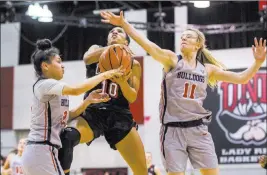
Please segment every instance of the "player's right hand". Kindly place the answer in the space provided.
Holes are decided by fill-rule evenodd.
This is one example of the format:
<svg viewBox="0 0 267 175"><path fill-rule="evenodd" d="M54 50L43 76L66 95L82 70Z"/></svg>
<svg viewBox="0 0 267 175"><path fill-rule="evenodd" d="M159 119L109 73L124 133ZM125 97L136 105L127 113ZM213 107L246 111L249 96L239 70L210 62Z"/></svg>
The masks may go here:
<svg viewBox="0 0 267 175"><path fill-rule="evenodd" d="M120 68L110 70L103 73L105 75L105 79L110 79L114 77L114 78L118 78L124 75L125 73L125 68L124 70L123 66L118 67Z"/></svg>
<svg viewBox="0 0 267 175"><path fill-rule="evenodd" d="M107 11L102 11L100 14L103 19L101 20L103 23L107 23L117 26L122 26L123 22L124 22L124 18L122 10L120 13L120 16L114 14L114 13Z"/></svg>

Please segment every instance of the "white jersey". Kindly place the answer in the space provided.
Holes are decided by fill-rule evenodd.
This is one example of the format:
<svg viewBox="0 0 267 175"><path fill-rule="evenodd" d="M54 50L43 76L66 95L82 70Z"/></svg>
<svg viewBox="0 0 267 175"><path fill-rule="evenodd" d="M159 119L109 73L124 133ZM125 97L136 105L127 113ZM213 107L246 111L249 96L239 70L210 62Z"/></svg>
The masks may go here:
<svg viewBox="0 0 267 175"><path fill-rule="evenodd" d="M31 121L30 132L28 138L29 141L42 142L49 142L58 146L61 147L60 132L65 126L69 117L69 101L68 96L63 96L62 91L65 84L53 79L39 79L33 86L33 91L34 95L33 99L32 112L31 111L32 116Z"/></svg>
<svg viewBox="0 0 267 175"><path fill-rule="evenodd" d="M10 162L10 166L11 170L12 170L11 175L23 175L22 167L21 156L15 155L11 158Z"/></svg>
<svg viewBox="0 0 267 175"><path fill-rule="evenodd" d="M160 104L160 115L161 122L165 124L171 122L181 122L188 121L197 120L204 117L210 116L211 112L203 108L203 102L207 95L206 88L207 88L208 76L204 65L198 61L195 69L188 67L185 63L183 59L179 56L179 60L175 68L174 68L169 72L164 74L162 85L162 88Z"/></svg>

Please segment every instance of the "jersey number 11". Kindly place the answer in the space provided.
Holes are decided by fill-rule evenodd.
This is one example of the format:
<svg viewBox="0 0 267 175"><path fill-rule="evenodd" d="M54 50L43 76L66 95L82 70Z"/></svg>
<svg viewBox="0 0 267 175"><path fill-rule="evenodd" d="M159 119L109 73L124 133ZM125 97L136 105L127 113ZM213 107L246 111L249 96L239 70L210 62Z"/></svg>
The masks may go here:
<svg viewBox="0 0 267 175"><path fill-rule="evenodd" d="M194 99L194 95L196 87L195 83L194 85L193 83L192 85L186 82L184 86L184 90L183 97L185 98L189 98ZM190 90L190 94L189 92Z"/></svg>

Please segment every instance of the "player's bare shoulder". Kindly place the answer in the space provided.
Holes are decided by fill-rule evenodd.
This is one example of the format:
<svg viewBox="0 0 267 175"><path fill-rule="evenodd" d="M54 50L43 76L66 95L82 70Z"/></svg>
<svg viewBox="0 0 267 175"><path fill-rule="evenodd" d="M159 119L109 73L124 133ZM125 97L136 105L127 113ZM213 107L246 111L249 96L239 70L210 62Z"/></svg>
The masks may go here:
<svg viewBox="0 0 267 175"><path fill-rule="evenodd" d="M139 77L141 76L141 72L142 70L141 69L141 65L137 60L133 59L132 72L133 74Z"/></svg>
<svg viewBox="0 0 267 175"><path fill-rule="evenodd" d="M133 67L140 67L141 69L141 66L139 62L140 61L138 61L135 59L133 59Z"/></svg>

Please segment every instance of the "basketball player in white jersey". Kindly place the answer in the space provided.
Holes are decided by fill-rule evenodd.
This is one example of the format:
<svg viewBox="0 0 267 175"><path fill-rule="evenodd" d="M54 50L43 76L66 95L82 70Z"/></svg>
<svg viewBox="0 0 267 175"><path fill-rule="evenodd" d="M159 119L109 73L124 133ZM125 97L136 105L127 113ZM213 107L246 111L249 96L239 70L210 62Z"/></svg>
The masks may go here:
<svg viewBox="0 0 267 175"><path fill-rule="evenodd" d="M217 61L205 47L205 35L196 29L189 29L184 31L181 37L181 55L177 56L174 52L167 50L161 48L137 32L134 27L125 20L122 11L119 17L110 12L105 11L100 14L104 18L102 22L111 24L122 27L127 34L133 39L156 60L162 64L164 68L164 73L160 106L161 121L162 125L160 136L161 142L161 148L164 166L169 175L184 175L187 159L189 158L194 168L199 169L203 175L219 175L218 162L212 138L208 131L207 124L211 119L211 112L203 108L203 101L206 97L206 92L207 84L214 88L218 81L224 81L232 83L247 83L257 72L266 58L266 40L261 39L258 41L255 37L252 49L255 61L251 66L244 71L238 73L225 70L223 65Z"/></svg>
<svg viewBox="0 0 267 175"><path fill-rule="evenodd" d="M17 150L18 150L17 154L10 154L7 159L3 168L2 175L23 175L21 160L22 153L23 153L26 141L26 139L22 138L24 139L20 139L18 145Z"/></svg>
<svg viewBox="0 0 267 175"><path fill-rule="evenodd" d="M104 93L100 90L96 90L90 93L88 97L76 108L69 111L69 100L68 95L80 95L93 88L101 82L107 79L123 75L121 68L103 73L89 79L80 84L73 86L71 86L59 81L63 78L64 69L61 58L60 58L58 49L52 46L51 41L47 39L37 41L37 50L32 54L32 59L38 79L33 86L33 92L34 96L33 99L31 125L26 148L22 156L22 165L24 174L29 175L63 175L64 173L57 158L58 156L58 149L62 146L60 138L60 131L66 126L67 120L78 116L85 110L87 106L93 103L106 102L110 99L108 95Z"/></svg>

